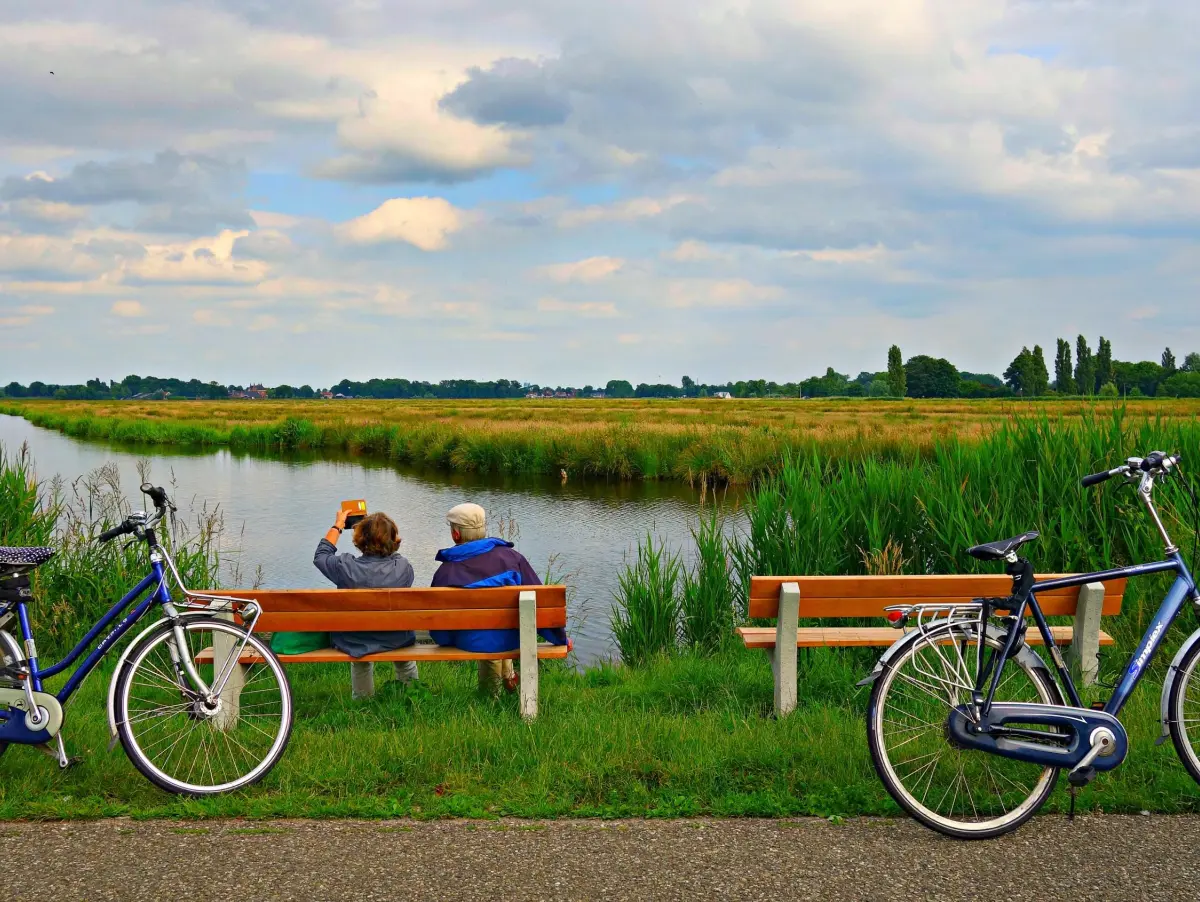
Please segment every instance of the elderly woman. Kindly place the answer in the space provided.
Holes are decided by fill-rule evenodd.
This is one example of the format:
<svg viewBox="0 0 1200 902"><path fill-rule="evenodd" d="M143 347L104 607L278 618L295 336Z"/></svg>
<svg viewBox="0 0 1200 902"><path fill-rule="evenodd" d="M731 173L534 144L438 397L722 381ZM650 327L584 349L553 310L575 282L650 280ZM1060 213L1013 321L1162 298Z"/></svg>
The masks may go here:
<svg viewBox="0 0 1200 902"><path fill-rule="evenodd" d="M353 541L361 556L337 552L337 542L345 528L347 512L339 509L334 524L320 541L314 556L314 564L321 573L339 588L409 588L414 581L414 571L409 561L397 552L402 540L395 522L385 513L374 513L367 516L353 528ZM333 632L329 638L333 647L353 657L393 650L413 645L416 637L412 631ZM395 662L395 679L407 682L416 679L418 675L416 664L411 662Z"/></svg>

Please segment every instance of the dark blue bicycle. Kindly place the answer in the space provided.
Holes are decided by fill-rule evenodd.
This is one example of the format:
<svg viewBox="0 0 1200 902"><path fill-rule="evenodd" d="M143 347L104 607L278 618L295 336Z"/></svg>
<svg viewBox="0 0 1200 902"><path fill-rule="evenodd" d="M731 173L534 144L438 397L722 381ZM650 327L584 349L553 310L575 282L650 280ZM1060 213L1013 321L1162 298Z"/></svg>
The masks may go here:
<svg viewBox="0 0 1200 902"><path fill-rule="evenodd" d="M53 548L0 548L0 755L13 743L42 747L65 768L70 764L62 737L65 705L96 666L154 606L163 616L144 630L121 653L108 690L108 717L114 745L118 740L137 769L158 786L173 793L196 796L228 792L248 786L266 775L283 754L290 735L293 711L289 683L278 659L252 631L260 611L255 602L194 593L185 588L168 550L159 543L155 528L173 508L164 489L146 484L140 488L154 503L153 513L136 512L98 538L105 543L126 535L148 546L150 573L96 623L62 661L44 668L39 661L28 612L30 571L53 557ZM81 661L58 692L49 692L43 683ZM168 586L168 572L184 598L174 602ZM6 628L14 619L19 627L21 643ZM106 629L103 640L86 653Z"/></svg>
<svg viewBox="0 0 1200 902"><path fill-rule="evenodd" d="M975 547L968 552L979 560L1004 561L1013 580L1012 596L955 605L918 604L893 607L908 632L888 649L864 684L873 683L868 712L868 738L874 766L892 797L920 823L949 836L966 839L995 837L1015 829L1033 815L1046 800L1064 769L1073 792L1125 760L1129 737L1117 718L1188 599L1200 607L1200 594L1179 549L1169 536L1151 496L1156 484L1178 470L1180 458L1157 452L1083 479L1085 488L1121 475L1132 481L1166 547L1163 561L1038 582L1029 561L1016 552L1039 534L1035 533ZM1175 572L1176 579L1151 621L1107 704L1085 707L1038 603L1037 592L1164 572ZM1183 644L1169 669L1162 695L1163 740L1169 735L1185 768L1200 783L1200 686L1195 678L1200 655L1200 629ZM1030 613L1057 672L1058 683L1042 657L1024 643Z"/></svg>

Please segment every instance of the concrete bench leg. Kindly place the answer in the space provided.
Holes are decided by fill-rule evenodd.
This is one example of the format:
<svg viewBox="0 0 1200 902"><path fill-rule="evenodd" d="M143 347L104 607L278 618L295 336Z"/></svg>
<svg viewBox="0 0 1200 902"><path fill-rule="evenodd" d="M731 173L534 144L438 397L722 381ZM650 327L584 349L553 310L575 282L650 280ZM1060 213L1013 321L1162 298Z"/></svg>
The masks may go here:
<svg viewBox="0 0 1200 902"><path fill-rule="evenodd" d="M236 663L221 694L221 709L212 722L218 730L230 730L236 728L240 711L240 693L245 684L247 667ZM222 673L230 658L237 654L239 643L234 636L224 633L214 632L213 639L214 665L213 676L214 680ZM233 614L215 614L216 618L233 622Z"/></svg>
<svg viewBox="0 0 1200 902"><path fill-rule="evenodd" d="M356 699L363 698L368 698L374 695L374 664L370 662L354 662L350 663L352 697Z"/></svg>
<svg viewBox="0 0 1200 902"><path fill-rule="evenodd" d="M1100 626L1105 594L1105 587L1103 583L1090 583L1080 588L1075 618L1073 637L1069 652L1072 663L1079 668L1081 685L1088 686L1095 684L1098 675L1099 663L1098 659Z"/></svg>
<svg viewBox="0 0 1200 902"><path fill-rule="evenodd" d="M536 612L536 594L531 591L524 591L519 596L520 668L519 703L521 716L528 722L536 718L538 711L538 670Z"/></svg>
<svg viewBox="0 0 1200 902"><path fill-rule="evenodd" d="M792 582L781 586L777 620L775 649L771 652L772 670L774 681L774 710L777 717L785 716L795 710L798 698L797 647L798 612L800 593L798 583Z"/></svg>

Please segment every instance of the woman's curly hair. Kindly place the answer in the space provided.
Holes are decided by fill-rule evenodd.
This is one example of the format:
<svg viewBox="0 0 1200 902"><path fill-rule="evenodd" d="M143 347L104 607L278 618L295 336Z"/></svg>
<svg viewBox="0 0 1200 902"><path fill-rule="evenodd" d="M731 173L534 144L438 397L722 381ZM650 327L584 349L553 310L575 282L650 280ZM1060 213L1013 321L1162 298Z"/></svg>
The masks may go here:
<svg viewBox="0 0 1200 902"><path fill-rule="evenodd" d="M374 513L368 515L354 527L353 544L366 556L387 557L392 555L399 549L400 537L397 525L389 516L383 513Z"/></svg>

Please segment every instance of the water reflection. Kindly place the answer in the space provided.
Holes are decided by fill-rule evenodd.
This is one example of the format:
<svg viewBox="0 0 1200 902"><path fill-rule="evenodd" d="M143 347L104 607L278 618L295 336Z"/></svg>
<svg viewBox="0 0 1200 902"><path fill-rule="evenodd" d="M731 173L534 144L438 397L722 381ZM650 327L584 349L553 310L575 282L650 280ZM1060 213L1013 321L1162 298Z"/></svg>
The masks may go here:
<svg viewBox="0 0 1200 902"><path fill-rule="evenodd" d="M264 587L297 588L323 584L312 563L312 554L342 499L366 498L370 509L389 513L399 525L403 539L401 550L413 563L417 585L427 585L436 567L435 553L450 542L444 514L455 504L469 500L485 506L491 522L513 539L541 574L548 570L573 587L568 626L583 664L615 654L610 639L609 615L618 572L637 539L651 532L680 547L689 545L689 526L714 504L733 511L741 498L736 491L709 494L702 502L700 489L672 483L561 481L560 477L482 476L478 474L423 472L361 458L296 453L274 456L234 453L226 449L195 452L157 446L134 448L81 441L33 426L18 417L0 415L0 443L11 451L27 441L39 477L72 480L107 462L115 463L128 494L138 483L137 462L147 459L155 482L175 482L179 509L220 506L227 526L223 550L244 575L258 573ZM342 540L341 550L353 550L348 537Z"/></svg>

